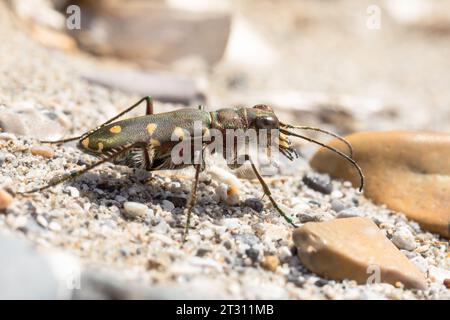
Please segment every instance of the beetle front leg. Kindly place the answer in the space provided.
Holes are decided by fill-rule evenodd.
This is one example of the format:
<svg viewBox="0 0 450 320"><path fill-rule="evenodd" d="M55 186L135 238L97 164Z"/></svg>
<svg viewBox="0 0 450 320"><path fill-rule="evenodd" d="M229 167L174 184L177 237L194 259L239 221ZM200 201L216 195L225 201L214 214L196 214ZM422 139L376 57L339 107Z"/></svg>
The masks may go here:
<svg viewBox="0 0 450 320"><path fill-rule="evenodd" d="M249 155L244 155L244 159L249 161L255 174L263 189L265 196L266 194L274 207L283 218L290 224L294 227L297 227L297 225L293 223L293 219L289 216L281 209L273 198L271 194L271 192L267 184L264 180L251 159Z"/></svg>

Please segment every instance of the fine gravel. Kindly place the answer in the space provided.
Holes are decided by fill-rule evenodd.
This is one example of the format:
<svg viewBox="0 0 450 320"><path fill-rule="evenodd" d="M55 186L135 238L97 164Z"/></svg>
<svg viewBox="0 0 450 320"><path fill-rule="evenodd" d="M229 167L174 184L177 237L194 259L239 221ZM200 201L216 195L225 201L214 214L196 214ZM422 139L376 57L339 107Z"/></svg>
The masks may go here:
<svg viewBox="0 0 450 320"><path fill-rule="evenodd" d="M412 291L386 284L358 285L353 281L329 281L311 273L299 261L291 238L292 228L272 208L267 198L262 198L261 186L255 181L243 179L239 204L232 206L226 205L221 197L224 185L207 174L202 174L188 242L182 248L180 241L185 220L183 204L189 193L193 175L192 171L149 173L107 163L75 180L29 196L16 195L13 203L0 214L0 230L11 232L31 242L40 252L61 251L79 260L84 270L95 269L109 281L117 281L126 289L137 285L146 290L154 290L151 297L293 299L366 299L377 298L400 299L450 299L448 288L431 281L426 291ZM88 83L78 75L78 57L42 47L17 28L4 10L0 10L0 108L11 110L30 107L46 114L48 118L61 126L60 136L74 135L93 128L140 98ZM285 172L268 179L274 197L300 224L310 221L326 221L337 217L364 216L373 219L389 238L393 237L407 257L415 262L419 261L425 272L431 267L445 268L448 243L434 234L424 231L414 222L382 206L374 205L348 183L332 180L331 184L314 188L329 177L316 177L304 160L298 160ZM23 136L0 132L0 185L7 190L19 191L43 185L54 177L81 168L95 160L72 146L50 146L43 152L31 152L32 147L40 147L32 121L27 135ZM421 245L417 248L400 239L407 229ZM266 265L264 256L277 256L275 268ZM156 110L164 110L178 106L156 102ZM74 296L85 296L75 291Z"/></svg>

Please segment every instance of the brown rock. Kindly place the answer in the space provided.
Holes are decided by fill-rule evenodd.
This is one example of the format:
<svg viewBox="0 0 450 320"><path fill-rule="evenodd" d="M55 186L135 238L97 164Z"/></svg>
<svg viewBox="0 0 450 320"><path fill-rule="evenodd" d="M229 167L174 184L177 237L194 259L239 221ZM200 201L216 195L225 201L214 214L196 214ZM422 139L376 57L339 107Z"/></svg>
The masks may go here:
<svg viewBox="0 0 450 320"><path fill-rule="evenodd" d="M370 219L358 217L339 219L324 222L310 222L295 230L293 235L293 239L298 249L298 255L304 265L313 272L328 278L336 280L351 279L356 281L360 284L372 283L376 281L376 273L378 268L381 282L389 283L393 285L398 285L398 281L408 288L421 289L426 289L426 281L424 275L393 245Z"/></svg>
<svg viewBox="0 0 450 320"><path fill-rule="evenodd" d="M3 189L0 189L0 210L5 209L12 203L13 199L13 197L7 192Z"/></svg>
<svg viewBox="0 0 450 320"><path fill-rule="evenodd" d="M267 255L269 256L265 256L264 260L261 262L261 266L264 268L273 272L275 272L280 263L280 262L277 256L271 255Z"/></svg>
<svg viewBox="0 0 450 320"><path fill-rule="evenodd" d="M152 72L136 70L132 68L120 66L106 66L95 65L81 71L82 77L90 82L110 88L116 89L144 96L150 93L153 98L159 101L166 102L189 104L200 104L205 103L206 95L196 81L188 77L168 72Z"/></svg>
<svg viewBox="0 0 450 320"><path fill-rule="evenodd" d="M231 21L231 16L228 10L208 9L197 11L172 7L160 1L117 1L113 0L91 1L78 0L71 3L79 5L85 19L81 19L81 30L72 30L72 34L77 40L80 47L96 54L112 56L144 63L151 61L164 64L168 64L187 57L197 57L209 64L218 63L224 52L230 31Z"/></svg>
<svg viewBox="0 0 450 320"><path fill-rule="evenodd" d="M393 132L370 132L353 134L347 137L354 147L354 158L362 168L366 178L365 195L377 203L384 203L391 209L405 213L408 218L415 220L424 228L450 238L450 164L450 135L439 133L427 133ZM351 166L333 153L325 149L320 149L311 160L311 166L319 171L329 173L332 177L350 180L354 186L358 186L359 182L356 172ZM346 149L337 141L333 141L329 144L343 151Z"/></svg>

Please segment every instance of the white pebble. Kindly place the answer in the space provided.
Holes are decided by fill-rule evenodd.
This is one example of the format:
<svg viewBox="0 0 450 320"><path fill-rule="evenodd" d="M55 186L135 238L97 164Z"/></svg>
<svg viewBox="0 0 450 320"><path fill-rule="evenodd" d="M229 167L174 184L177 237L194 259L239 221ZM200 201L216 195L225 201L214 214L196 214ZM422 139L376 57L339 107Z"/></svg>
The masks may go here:
<svg viewBox="0 0 450 320"><path fill-rule="evenodd" d="M282 246L278 251L279 251L279 256L282 261L288 260L288 259L292 257L292 253L290 249L286 246Z"/></svg>
<svg viewBox="0 0 450 320"><path fill-rule="evenodd" d="M399 249L404 249L409 251L414 250L417 246L417 244L413 235L409 229L405 227L399 227L394 233L391 240Z"/></svg>
<svg viewBox="0 0 450 320"><path fill-rule="evenodd" d="M79 191L77 191L79 190L73 187L69 186L67 187L66 188L66 189L69 193L71 197L76 198L78 198L80 195Z"/></svg>
<svg viewBox="0 0 450 320"><path fill-rule="evenodd" d="M132 218L141 217L145 215L148 211L148 207L145 205L140 203L134 202L125 202L123 206L124 206L124 209L127 216Z"/></svg>
<svg viewBox="0 0 450 320"><path fill-rule="evenodd" d="M344 187L348 188L352 187L352 183L349 181L344 181L343 184Z"/></svg>
<svg viewBox="0 0 450 320"><path fill-rule="evenodd" d="M38 215L36 219L36 220L42 227L47 228L48 224L48 222L44 216L40 215Z"/></svg>
<svg viewBox="0 0 450 320"><path fill-rule="evenodd" d="M57 232L61 230L61 228L60 224L55 221L53 221L49 223L48 228L53 231L56 231Z"/></svg>
<svg viewBox="0 0 450 320"><path fill-rule="evenodd" d="M333 190L335 191L332 191L331 195L330 195L332 199L338 199L343 197L343 193L342 192L338 190Z"/></svg>

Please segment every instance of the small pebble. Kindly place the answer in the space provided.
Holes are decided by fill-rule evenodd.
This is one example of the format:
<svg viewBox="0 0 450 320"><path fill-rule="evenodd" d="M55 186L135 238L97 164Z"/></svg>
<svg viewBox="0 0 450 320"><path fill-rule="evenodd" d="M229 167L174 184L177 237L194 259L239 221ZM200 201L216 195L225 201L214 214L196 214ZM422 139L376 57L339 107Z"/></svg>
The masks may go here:
<svg viewBox="0 0 450 320"><path fill-rule="evenodd" d="M331 194L333 190L333 187L330 180L328 176L315 173L309 173L304 176L302 180L305 185L314 190L320 192L324 194Z"/></svg>
<svg viewBox="0 0 450 320"><path fill-rule="evenodd" d="M221 224L226 227L226 228L231 230L232 229L237 229L240 227L240 223L239 219L235 218L224 218L226 219L222 219Z"/></svg>
<svg viewBox="0 0 450 320"><path fill-rule="evenodd" d="M124 197L120 195L116 195L118 196L115 196L114 200L120 203L126 202L127 199Z"/></svg>
<svg viewBox="0 0 450 320"><path fill-rule="evenodd" d="M57 232L61 230L61 228L60 224L55 221L53 221L48 224L48 228L53 231Z"/></svg>
<svg viewBox="0 0 450 320"><path fill-rule="evenodd" d="M410 251L415 249L417 246L417 244L413 235L409 229L405 227L399 227L394 233L391 240L399 249L402 249Z"/></svg>
<svg viewBox="0 0 450 320"><path fill-rule="evenodd" d="M12 203L13 199L13 198L8 192L3 189L0 189L0 210L5 209Z"/></svg>
<svg viewBox="0 0 450 320"><path fill-rule="evenodd" d="M152 228L152 231L157 232L155 233L165 234L169 233L170 229L171 229L169 225L163 220L161 220L161 222L157 224L157 225ZM193 238L193 237L192 233L190 236L191 242Z"/></svg>
<svg viewBox="0 0 450 320"><path fill-rule="evenodd" d="M36 219L36 220L42 227L47 228L48 226L48 222L44 216L40 215L38 215Z"/></svg>
<svg viewBox="0 0 450 320"><path fill-rule="evenodd" d="M264 205L262 201L256 198L250 198L245 200L244 205L254 210L259 213L263 211L264 207Z"/></svg>
<svg viewBox="0 0 450 320"><path fill-rule="evenodd" d="M131 218L143 217L148 211L148 207L145 205L140 203L134 202L125 202L123 205L126 215Z"/></svg>
<svg viewBox="0 0 450 320"><path fill-rule="evenodd" d="M258 260L260 252L256 249L252 247L245 251L246 255L254 262Z"/></svg>
<svg viewBox="0 0 450 320"><path fill-rule="evenodd" d="M183 196L168 196L167 199L170 202L176 207L178 208L182 208L186 206L187 202L187 197ZM172 210L167 210L170 211Z"/></svg>
<svg viewBox="0 0 450 320"><path fill-rule="evenodd" d="M361 210L355 207L351 208L345 209L338 213L337 218L345 218L362 216L362 214Z"/></svg>
<svg viewBox="0 0 450 320"><path fill-rule="evenodd" d="M46 158L50 158L54 157L55 153L54 154L53 150L48 147L42 146L36 146L29 149L32 155L42 156L42 157Z"/></svg>
<svg viewBox="0 0 450 320"><path fill-rule="evenodd" d="M261 263L261 266L266 269L271 271L274 272L276 271L278 266L279 266L280 262L277 256L272 255L268 255L267 257L266 255Z"/></svg>
<svg viewBox="0 0 450 320"><path fill-rule="evenodd" d="M339 190L335 190L331 192L331 198L334 199L339 199L343 197L344 196L342 192Z"/></svg>
<svg viewBox="0 0 450 320"><path fill-rule="evenodd" d="M443 282L446 287L446 288L450 289L450 278L448 278L443 281L445 282Z"/></svg>
<svg viewBox="0 0 450 320"><path fill-rule="evenodd" d="M78 198L80 195L79 190L74 187L69 186L67 187L66 188L66 189L69 193L71 197L76 198Z"/></svg>
<svg viewBox="0 0 450 320"><path fill-rule="evenodd" d="M411 259L411 262L415 264L422 273L426 273L428 270L428 264L427 260L420 255L418 255Z"/></svg>
<svg viewBox="0 0 450 320"><path fill-rule="evenodd" d="M328 281L324 279L318 279L314 284L319 287L323 287L328 284Z"/></svg>
<svg viewBox="0 0 450 320"><path fill-rule="evenodd" d="M211 252L211 250L204 248L199 248L196 253L196 256L200 257L204 257L206 255L210 252Z"/></svg>
<svg viewBox="0 0 450 320"><path fill-rule="evenodd" d="M331 209L337 213L341 212L342 210L346 209L346 205L341 201L337 199L332 199L331 204Z"/></svg>
<svg viewBox="0 0 450 320"><path fill-rule="evenodd" d="M163 200L161 205L164 210L170 212L175 208L175 206L172 202L167 200Z"/></svg>
<svg viewBox="0 0 450 320"><path fill-rule="evenodd" d="M282 261L285 261L291 258L292 257L292 253L288 246L283 246L278 249L279 254L280 258Z"/></svg>

